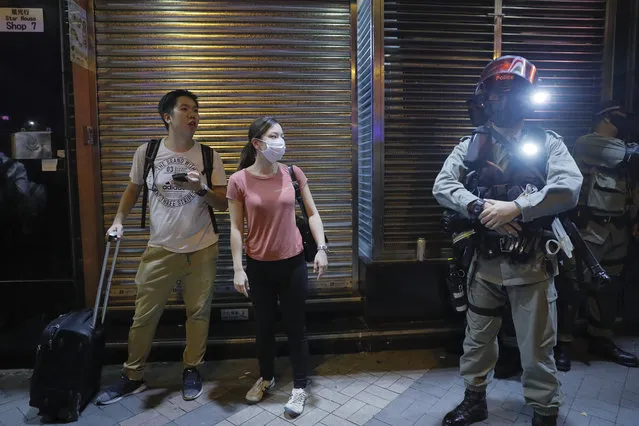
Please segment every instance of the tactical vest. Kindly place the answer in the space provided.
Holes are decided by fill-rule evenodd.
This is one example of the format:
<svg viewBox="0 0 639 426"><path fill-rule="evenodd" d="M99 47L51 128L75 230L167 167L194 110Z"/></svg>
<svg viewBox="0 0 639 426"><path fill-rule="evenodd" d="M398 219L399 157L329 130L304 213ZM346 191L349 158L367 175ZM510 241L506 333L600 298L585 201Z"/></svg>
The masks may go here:
<svg viewBox="0 0 639 426"><path fill-rule="evenodd" d="M543 188L546 183L547 154L546 149L546 134L542 129L534 127L525 128L520 142L511 143L495 131L488 127L479 127L473 133L464 163L467 168L467 174L464 183L466 188L480 198L504 201L514 201L524 193L533 193ZM542 218L522 225L523 230L518 236L502 235L482 227L477 235L480 256L487 259L505 255L516 263L529 262L543 241L544 229L550 225ZM500 144L507 153L502 165L496 163L493 151L494 144Z"/></svg>
<svg viewBox="0 0 639 426"><path fill-rule="evenodd" d="M620 217L625 215L629 204L632 204L628 176L630 170L637 166L632 164L632 146L627 146L625 142L621 140L600 135L595 133L578 138L574 148L574 157L584 177L584 182L580 196L579 206L586 209L581 211L587 215Z"/></svg>
<svg viewBox="0 0 639 426"><path fill-rule="evenodd" d="M489 127L482 126L474 130L470 141L464 163L467 168L466 178L464 184L467 189L480 198L507 201L513 201L524 192L533 192L541 189L545 186L546 180L547 155L546 148L546 135L543 129L536 127L527 127L522 130L523 134L521 143L510 143L501 135ZM502 167L495 162L493 152L493 143L499 143L508 153L506 164Z"/></svg>

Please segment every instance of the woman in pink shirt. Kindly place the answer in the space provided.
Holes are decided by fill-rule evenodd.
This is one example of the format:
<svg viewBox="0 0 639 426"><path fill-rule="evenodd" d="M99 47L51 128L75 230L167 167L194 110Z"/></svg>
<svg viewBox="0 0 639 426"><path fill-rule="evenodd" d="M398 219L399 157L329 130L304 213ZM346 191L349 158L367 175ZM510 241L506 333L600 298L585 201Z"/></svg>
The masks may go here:
<svg viewBox="0 0 639 426"><path fill-rule="evenodd" d="M284 411L294 417L302 413L307 396L308 345L305 327L305 303L308 281L307 267L304 257L302 237L296 225L295 210L295 191L287 165L279 163L285 151L284 135L280 125L274 118L264 117L253 122L249 128L248 141L242 152L238 169L229 179L227 193L231 223L231 246L234 268L234 285L237 291L251 298L256 313L257 331L256 341L261 376L245 396L249 402L260 402L264 393L274 388L275 325L278 297L286 325L295 385ZM294 171L309 218L309 225L319 249L314 260L314 270L320 278L327 266L327 250L322 222L313 200L305 175L299 167L293 166ZM244 219L247 223L246 248L247 267L245 272L242 263L242 254Z"/></svg>

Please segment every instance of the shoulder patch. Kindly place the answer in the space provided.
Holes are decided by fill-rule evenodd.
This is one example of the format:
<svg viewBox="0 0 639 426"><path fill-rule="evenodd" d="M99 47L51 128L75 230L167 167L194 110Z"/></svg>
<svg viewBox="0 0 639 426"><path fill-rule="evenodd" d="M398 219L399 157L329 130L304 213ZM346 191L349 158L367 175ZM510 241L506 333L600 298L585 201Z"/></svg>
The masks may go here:
<svg viewBox="0 0 639 426"><path fill-rule="evenodd" d="M563 137L554 131L550 130L545 130L545 132L546 134L558 139L563 139Z"/></svg>
<svg viewBox="0 0 639 426"><path fill-rule="evenodd" d="M459 144L470 141L472 138L472 136L465 136L459 139Z"/></svg>

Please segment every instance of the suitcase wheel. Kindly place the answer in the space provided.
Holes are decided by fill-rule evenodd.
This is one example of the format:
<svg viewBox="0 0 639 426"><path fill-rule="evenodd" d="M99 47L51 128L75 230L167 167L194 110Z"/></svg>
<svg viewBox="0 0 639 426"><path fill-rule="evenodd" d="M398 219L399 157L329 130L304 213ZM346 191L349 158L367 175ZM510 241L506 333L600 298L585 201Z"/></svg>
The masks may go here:
<svg viewBox="0 0 639 426"><path fill-rule="evenodd" d="M77 421L80 415L81 397L80 393L76 393L73 395L71 395L69 407L61 408L58 413L57 418L64 421L69 422Z"/></svg>

